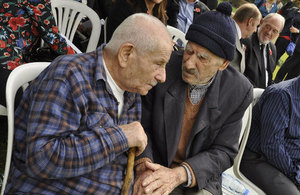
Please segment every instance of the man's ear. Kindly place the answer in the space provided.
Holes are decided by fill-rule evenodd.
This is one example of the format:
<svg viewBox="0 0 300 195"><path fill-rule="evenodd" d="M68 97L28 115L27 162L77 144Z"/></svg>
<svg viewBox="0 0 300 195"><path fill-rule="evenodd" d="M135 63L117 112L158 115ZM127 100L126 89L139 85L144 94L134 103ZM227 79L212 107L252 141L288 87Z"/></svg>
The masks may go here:
<svg viewBox="0 0 300 195"><path fill-rule="evenodd" d="M135 49L135 46L133 44L129 43L125 43L121 45L118 52L118 58L120 66L124 68L128 65L128 61L129 62L131 57L133 57Z"/></svg>
<svg viewBox="0 0 300 195"><path fill-rule="evenodd" d="M230 62L231 61L227 60L224 59L222 64L219 68L220 71L222 71L226 69L230 63Z"/></svg>
<svg viewBox="0 0 300 195"><path fill-rule="evenodd" d="M249 18L247 22L247 26L252 26L254 21L254 18Z"/></svg>

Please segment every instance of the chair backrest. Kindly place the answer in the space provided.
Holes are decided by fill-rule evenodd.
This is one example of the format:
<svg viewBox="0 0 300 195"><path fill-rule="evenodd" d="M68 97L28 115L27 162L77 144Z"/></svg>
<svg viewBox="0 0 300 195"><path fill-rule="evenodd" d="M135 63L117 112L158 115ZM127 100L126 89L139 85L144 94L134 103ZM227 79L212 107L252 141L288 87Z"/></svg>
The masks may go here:
<svg viewBox="0 0 300 195"><path fill-rule="evenodd" d="M242 141L242 140L245 135L245 133L247 134L249 130L251 125L252 111L252 104L250 104L244 113L242 120L242 127L239 139L240 146Z"/></svg>
<svg viewBox="0 0 300 195"><path fill-rule="evenodd" d="M239 144L239 150L237 155L234 161L233 170L235 174L239 179L240 173L239 169L242 156L246 145L250 130L252 117L252 107L253 107L252 103L251 103L246 110L242 119L242 127L239 139L240 146Z"/></svg>
<svg viewBox="0 0 300 195"><path fill-rule="evenodd" d="M265 89L258 88L254 88L253 91L253 97L254 99L245 112L243 118L243 125L241 134L240 139L240 146L239 151L234 161L233 170L234 173L236 177L248 185L253 189L260 195L265 195L265 193L258 187L245 177L240 171L240 165L242 158L247 142L251 126L252 116L252 108L259 99L264 90Z"/></svg>
<svg viewBox="0 0 300 195"><path fill-rule="evenodd" d="M76 31L79 24L83 18L87 17L91 21L92 29L88 45L87 46L86 52L94 51L97 47L100 36L101 30L101 24L100 19L97 13L92 9L86 5L86 4L74 1L51 0L52 12L59 30L64 36L72 42Z"/></svg>
<svg viewBox="0 0 300 195"><path fill-rule="evenodd" d="M254 100L253 101L253 106L257 103L260 97L264 91L264 89L262 88L254 88L253 91Z"/></svg>
<svg viewBox="0 0 300 195"><path fill-rule="evenodd" d="M15 97L17 90L25 84L35 79L50 63L51 62L32 62L34 63L29 63L19 66L12 71L8 78L6 86L6 100L7 108L8 126L8 130L7 151L6 160L4 173L4 177L1 191L1 195L3 195L7 181L8 176L10 167L13 148L14 130L14 103Z"/></svg>
<svg viewBox="0 0 300 195"><path fill-rule="evenodd" d="M178 38L179 40L180 38L183 43L183 47L184 46L187 44L187 40L185 38L185 33L178 29L169 25L167 25L167 29L169 33L170 34L173 41L177 42Z"/></svg>
<svg viewBox="0 0 300 195"><path fill-rule="evenodd" d="M104 29L104 43L107 43L107 33L106 35L107 31L107 16L104 21L104 25L103 23Z"/></svg>
<svg viewBox="0 0 300 195"><path fill-rule="evenodd" d="M1 105L0 106L0 116L7 116L7 110L5 106Z"/></svg>

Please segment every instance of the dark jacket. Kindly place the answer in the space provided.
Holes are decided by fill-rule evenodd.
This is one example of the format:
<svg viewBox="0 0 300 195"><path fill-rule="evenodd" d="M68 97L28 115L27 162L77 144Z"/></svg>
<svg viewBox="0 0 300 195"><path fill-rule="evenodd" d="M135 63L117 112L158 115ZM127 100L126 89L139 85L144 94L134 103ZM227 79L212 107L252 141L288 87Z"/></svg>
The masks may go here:
<svg viewBox="0 0 300 195"><path fill-rule="evenodd" d="M254 87L265 88L266 88L266 80L265 67L261 62L260 46L257 33L253 33L251 37L247 39L244 39L243 42L244 43L246 47L245 56L245 65L246 65L244 74L250 81L253 85ZM271 77L270 79L269 77L269 85L271 84L272 78L272 74L276 66L276 49L275 45L271 42L269 43L268 43L266 47L268 64L270 65L270 70L269 68L268 72Z"/></svg>
<svg viewBox="0 0 300 195"><path fill-rule="evenodd" d="M134 3L129 3L125 0L115 0L111 5L107 20L107 34L106 32L107 38L107 43L111 38L113 33L118 26L129 16L135 13L147 13L148 10L146 5L145 0L137 0L131 1ZM159 4L156 4L153 9L153 15L156 16L158 15L158 10Z"/></svg>
<svg viewBox="0 0 300 195"><path fill-rule="evenodd" d="M218 1L216 0L199 0L202 2L206 5L207 5L207 7L211 10L216 9L218 4Z"/></svg>
<svg viewBox="0 0 300 195"><path fill-rule="evenodd" d="M168 17L167 24L169 25L177 28L178 23L177 20L179 12L179 1L181 0L168 0L167 7L167 13ZM205 4L200 1L199 1L194 4L194 13L193 18L196 18L197 16L210 10Z"/></svg>
<svg viewBox="0 0 300 195"><path fill-rule="evenodd" d="M280 34L280 36L284 36L291 37L294 42L296 41L299 35L299 33L291 33L290 31L290 27L293 26L298 29L300 29L300 13L298 12L299 8L293 6L292 2L289 2L279 11L285 19L285 24Z"/></svg>
<svg viewBox="0 0 300 195"><path fill-rule="evenodd" d="M300 75L300 39L299 37L296 43L296 47L293 55L287 58L285 62L282 65L277 74L275 79L275 83L277 83L283 80L288 80L296 77ZM286 75L287 73L287 77Z"/></svg>
<svg viewBox="0 0 300 195"><path fill-rule="evenodd" d="M88 6L90 7L99 15L100 19L104 19L108 16L112 3L113 0L88 0L87 3Z"/></svg>
<svg viewBox="0 0 300 195"><path fill-rule="evenodd" d="M252 101L253 97L253 93L251 84L245 77L230 66L225 70L217 72L214 80L207 92L195 120L191 133L191 137L188 144L186 152L186 161L191 167L195 175L197 182L196 188L200 190L204 188L214 194L221 194L221 173L231 166L238 150L238 141L241 128L243 113ZM166 82L158 85L150 91L148 95L143 98L142 124L148 136L148 144L144 152L139 158L143 157L147 157L164 166L170 167L176 152L181 134L185 100L187 93L188 84L182 80L181 72L183 52L174 52L167 66L166 74L167 72Z"/></svg>

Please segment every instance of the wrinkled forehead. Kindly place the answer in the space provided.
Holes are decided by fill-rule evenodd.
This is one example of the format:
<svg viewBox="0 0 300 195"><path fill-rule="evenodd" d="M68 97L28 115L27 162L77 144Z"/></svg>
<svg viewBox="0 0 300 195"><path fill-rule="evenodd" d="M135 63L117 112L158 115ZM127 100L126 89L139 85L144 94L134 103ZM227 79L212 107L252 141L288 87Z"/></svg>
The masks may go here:
<svg viewBox="0 0 300 195"><path fill-rule="evenodd" d="M190 41L188 41L187 46L186 44L185 50L190 51L191 51L195 52L197 56L202 55L202 56L206 56L208 58L220 58L220 57L216 55L208 49L203 46L200 45L194 42Z"/></svg>
<svg viewBox="0 0 300 195"><path fill-rule="evenodd" d="M173 42L168 40L169 39L163 39L165 40L157 41L157 43L153 49L154 50L148 51L146 55L151 56L149 57L154 58L158 59L158 58L162 61L168 61L173 50Z"/></svg>
<svg viewBox="0 0 300 195"><path fill-rule="evenodd" d="M268 20L264 20L262 26L263 26L267 25L273 27L271 28L278 30L276 31L280 31L282 27L282 23L280 19L275 17L270 18L266 19Z"/></svg>

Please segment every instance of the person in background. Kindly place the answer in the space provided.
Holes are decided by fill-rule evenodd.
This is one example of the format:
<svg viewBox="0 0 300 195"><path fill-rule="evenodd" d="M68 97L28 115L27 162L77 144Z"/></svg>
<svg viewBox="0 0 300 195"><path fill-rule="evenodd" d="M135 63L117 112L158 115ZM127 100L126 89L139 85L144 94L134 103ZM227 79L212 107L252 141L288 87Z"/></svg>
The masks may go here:
<svg viewBox="0 0 300 195"><path fill-rule="evenodd" d="M202 2L206 5L207 5L207 7L211 10L215 10L216 9L218 4L218 0L199 0Z"/></svg>
<svg viewBox="0 0 300 195"><path fill-rule="evenodd" d="M96 0L87 0L87 5L93 9L98 15L100 19L106 19L104 18L108 17L109 12L113 2L115 2L115 0L100 0L102 1Z"/></svg>
<svg viewBox="0 0 300 195"><path fill-rule="evenodd" d="M278 9L277 7L276 0L255 0L254 3L259 9L261 13L263 18L269 14L272 13L277 13Z"/></svg>
<svg viewBox="0 0 300 195"><path fill-rule="evenodd" d="M282 0L276 0L276 4L279 12L280 8L281 10L283 6Z"/></svg>
<svg viewBox="0 0 300 195"><path fill-rule="evenodd" d="M286 51L286 49L288 45L291 41L296 42L299 36L300 24L300 9L299 11L300 5L300 0L296 0L295 2L290 1L281 9L279 13L284 17L286 22L282 31L277 39L275 44L277 49L277 63L280 58Z"/></svg>
<svg viewBox="0 0 300 195"><path fill-rule="evenodd" d="M274 81L276 83L280 82L284 80L288 80L296 77L300 75L300 40L298 37L298 41L297 39L295 50L293 55L288 57L284 63L282 65L276 75L276 77Z"/></svg>
<svg viewBox="0 0 300 195"><path fill-rule="evenodd" d="M154 16L161 20L164 24L167 24L167 17L166 10L167 0L115 0L112 4L107 20L107 41L109 41L114 31L123 20L129 16L135 13L146 13Z"/></svg>
<svg viewBox="0 0 300 195"><path fill-rule="evenodd" d="M179 10L179 12L177 18L178 25L177 28L183 32L185 33L187 32L189 27L192 23L194 19L195 18L200 14L204 13L207 11L209 11L209 9L205 4L200 1L196 0L178 0Z"/></svg>
<svg viewBox="0 0 300 195"><path fill-rule="evenodd" d="M139 94L146 95L150 89L160 82L164 82L166 78L165 68L171 54L173 47L171 38L165 26L156 17L140 13L129 17L121 23L106 46L105 43L92 52L58 57L31 83L24 93L23 97L15 113L15 135L14 148L11 166L5 193L10 194L120 194L124 178L129 148L136 147L138 156L143 151L147 143L147 137L140 123L141 113L141 100Z"/></svg>
<svg viewBox="0 0 300 195"><path fill-rule="evenodd" d="M249 38L253 33L254 32L256 32L257 28L260 23L261 19L261 14L257 7L253 4L251 3L247 3L242 5L238 8L234 14L233 18L234 24L235 22L236 42L236 49L234 57L230 64L237 70L242 73L244 73L245 69L245 49L241 39Z"/></svg>
<svg viewBox="0 0 300 195"><path fill-rule="evenodd" d="M66 54L71 54L75 53L71 47L67 45L65 39L60 36L57 26L55 25L55 21L51 13L51 6L49 0L37 0L33 1L21 0L17 1L3 0L0 3L0 94L0 105L6 105L5 94L6 82L9 75L13 69L27 62L30 62L30 53L32 52L41 37L46 42L54 52L61 55Z"/></svg>
<svg viewBox="0 0 300 195"><path fill-rule="evenodd" d="M228 2L221 2L215 11L208 11L198 16L191 25L186 35L188 42L184 51L174 51L167 66L165 84L159 84L146 95L142 97L142 125L149 138L146 149L135 162L135 173L136 177L134 187L133 194L151 194L155 195L168 194L203 194L207 195L216 194L221 194L221 173L231 166L238 150L238 141L241 129L243 114L253 99L253 91L251 83L241 74L228 64L234 58L235 46L235 36L234 23L230 17L232 9Z"/></svg>
<svg viewBox="0 0 300 195"><path fill-rule="evenodd" d="M300 193L300 137L300 100L300 76L290 80L281 82L268 87L266 89L253 109L251 129L240 167L241 171L247 178L261 189L267 194L274 195L299 195Z"/></svg>
<svg viewBox="0 0 300 195"><path fill-rule="evenodd" d="M278 36L282 29L284 25L285 20L280 14L276 13L271 13L266 16L262 21L261 25L258 29L257 33L253 33L251 37L242 41L246 45L245 58L245 62L246 66L244 74L250 81L254 87L263 88L265 89L268 86L272 84L272 74L275 68L276 64L276 47L271 41Z"/></svg>

